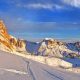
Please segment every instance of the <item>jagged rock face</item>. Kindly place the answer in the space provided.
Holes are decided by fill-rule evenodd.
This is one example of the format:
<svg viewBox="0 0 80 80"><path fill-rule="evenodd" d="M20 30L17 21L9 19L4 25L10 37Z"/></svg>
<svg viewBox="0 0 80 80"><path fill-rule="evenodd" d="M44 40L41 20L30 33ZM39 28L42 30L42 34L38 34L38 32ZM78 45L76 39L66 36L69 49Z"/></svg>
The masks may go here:
<svg viewBox="0 0 80 80"><path fill-rule="evenodd" d="M73 57L71 58L78 56L78 54L77 56L78 50L74 48L76 48L76 44L80 45L79 44L79 43L74 44L76 43L68 43L55 40L51 39L47 39L47 40L44 39L43 41L39 42L40 43L26 41L26 49L28 53L36 55L46 56L50 56L53 57L51 56L58 57L62 57L66 56L67 57Z"/></svg>
<svg viewBox="0 0 80 80"><path fill-rule="evenodd" d="M5 46L5 49L10 50L8 51L12 50L13 47L9 44L9 41L11 37L10 36L8 33L6 28L3 22L4 21L0 21L0 44L3 46Z"/></svg>
<svg viewBox="0 0 80 80"><path fill-rule="evenodd" d="M49 56L51 56L62 57L59 47L63 45L62 43L55 40L51 40L53 39L49 40L43 40L40 47L38 51L40 55Z"/></svg>
<svg viewBox="0 0 80 80"><path fill-rule="evenodd" d="M5 38L9 40L10 39L10 35L9 35L5 26L3 23L3 21L0 21L0 35L1 35Z"/></svg>
<svg viewBox="0 0 80 80"><path fill-rule="evenodd" d="M26 48L27 52L35 55L49 56L55 56L58 54L60 57L62 55L60 54L60 55L57 53L60 53L59 48L58 50L58 45L61 45L59 44L63 45L62 44L61 42L59 43L58 41L54 40L46 40L44 39L43 41L39 42L40 43L26 41Z"/></svg>
<svg viewBox="0 0 80 80"><path fill-rule="evenodd" d="M18 40L10 35L9 35L5 26L3 22L4 21L0 21L0 46L1 48L0 49L3 47L4 50L11 51L11 52L16 51L21 51L25 50L25 44L23 40L19 40L18 38Z"/></svg>
<svg viewBox="0 0 80 80"><path fill-rule="evenodd" d="M16 51L21 52L26 52L26 44L24 40L22 40L18 39L15 46L16 46Z"/></svg>
<svg viewBox="0 0 80 80"><path fill-rule="evenodd" d="M66 43L59 41L51 39L47 40L44 40L42 41L39 49L38 50L39 55L48 56L52 56L59 57L68 56L74 58L72 57L78 56L77 53L80 52L79 49L80 51L80 43L79 42L75 43Z"/></svg>

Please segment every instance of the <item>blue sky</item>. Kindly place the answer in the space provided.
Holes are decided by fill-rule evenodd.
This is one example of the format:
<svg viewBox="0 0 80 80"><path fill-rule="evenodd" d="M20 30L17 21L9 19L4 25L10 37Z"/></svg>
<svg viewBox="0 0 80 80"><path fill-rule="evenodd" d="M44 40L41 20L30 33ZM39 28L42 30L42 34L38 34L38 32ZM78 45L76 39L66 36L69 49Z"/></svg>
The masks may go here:
<svg viewBox="0 0 80 80"><path fill-rule="evenodd" d="M5 23L8 29L9 33L10 33L15 36L17 37L26 38L24 39L31 38L41 38L50 37L64 39L80 39L80 0L0 0L0 19L2 19Z"/></svg>

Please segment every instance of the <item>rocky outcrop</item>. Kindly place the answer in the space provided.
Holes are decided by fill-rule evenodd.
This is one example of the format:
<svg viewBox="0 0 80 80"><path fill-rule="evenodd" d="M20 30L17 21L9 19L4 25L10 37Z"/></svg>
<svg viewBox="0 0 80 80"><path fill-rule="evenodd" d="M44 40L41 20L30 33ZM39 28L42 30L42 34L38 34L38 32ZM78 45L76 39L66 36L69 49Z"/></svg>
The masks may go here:
<svg viewBox="0 0 80 80"><path fill-rule="evenodd" d="M38 51L39 51L39 54L47 56L51 56L62 57L62 52L66 50L66 45L65 47L64 43L58 41L53 39L46 39L48 40L44 39L42 42L40 47ZM63 49L64 49L64 50L63 51Z"/></svg>
<svg viewBox="0 0 80 80"><path fill-rule="evenodd" d="M8 33L6 28L4 24L3 25L3 21L0 21L0 46L1 44L3 48L4 45L4 48L10 51L14 50L13 49L13 47L14 46L10 45L9 41L11 37Z"/></svg>
<svg viewBox="0 0 80 80"><path fill-rule="evenodd" d="M25 49L25 42L23 40L17 39L14 37L8 34L8 32L3 22L4 21L0 21L0 49L7 51L13 52L14 51L24 51Z"/></svg>

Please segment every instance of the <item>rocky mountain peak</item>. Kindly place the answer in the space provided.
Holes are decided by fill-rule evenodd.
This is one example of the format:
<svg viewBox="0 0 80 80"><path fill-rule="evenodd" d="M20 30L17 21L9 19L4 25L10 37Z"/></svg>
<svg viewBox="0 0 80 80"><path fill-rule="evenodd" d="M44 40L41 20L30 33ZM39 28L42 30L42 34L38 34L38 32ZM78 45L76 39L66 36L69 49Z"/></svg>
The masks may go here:
<svg viewBox="0 0 80 80"><path fill-rule="evenodd" d="M20 50L18 51L24 50L21 48L25 48L24 42L22 40L18 39L17 39L14 37L8 34L8 32L4 23L1 19L0 21L0 46L3 47L4 50L11 51L16 51Z"/></svg>

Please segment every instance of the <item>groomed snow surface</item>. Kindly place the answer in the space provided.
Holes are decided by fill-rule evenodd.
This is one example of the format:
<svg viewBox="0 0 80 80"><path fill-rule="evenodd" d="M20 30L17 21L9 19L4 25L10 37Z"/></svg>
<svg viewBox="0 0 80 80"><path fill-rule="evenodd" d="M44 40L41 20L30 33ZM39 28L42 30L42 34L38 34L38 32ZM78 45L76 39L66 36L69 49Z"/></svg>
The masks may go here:
<svg viewBox="0 0 80 80"><path fill-rule="evenodd" d="M11 54L10 52L10 54L6 52L0 51L0 80L80 80L80 74L69 72L64 69L63 69L56 67L51 66L53 67L51 67L46 64L43 64L39 62L36 62L36 58L35 57L33 61L32 59L31 61L30 56L23 55L21 54L20 56L20 52L19 54L17 53ZM20 57L21 55L23 57ZM50 63L52 61L51 59ZM24 57L26 58L23 58Z"/></svg>

